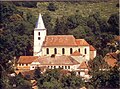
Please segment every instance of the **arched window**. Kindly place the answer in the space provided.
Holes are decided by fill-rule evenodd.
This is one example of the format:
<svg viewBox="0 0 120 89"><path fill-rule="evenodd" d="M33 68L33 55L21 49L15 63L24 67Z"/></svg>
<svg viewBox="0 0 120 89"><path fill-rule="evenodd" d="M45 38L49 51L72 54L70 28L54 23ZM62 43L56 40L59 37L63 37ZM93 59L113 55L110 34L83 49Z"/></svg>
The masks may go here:
<svg viewBox="0 0 120 89"><path fill-rule="evenodd" d="M49 54L49 48L46 49L47 54Z"/></svg>
<svg viewBox="0 0 120 89"><path fill-rule="evenodd" d="M55 47L54 52L54 54L57 54L57 49Z"/></svg>
<svg viewBox="0 0 120 89"><path fill-rule="evenodd" d="M78 52L80 52L80 48L79 47Z"/></svg>
<svg viewBox="0 0 120 89"><path fill-rule="evenodd" d="M65 54L65 50L66 49L62 48L62 54Z"/></svg>
<svg viewBox="0 0 120 89"><path fill-rule="evenodd" d="M85 47L84 52L85 50L85 54L87 54L87 49Z"/></svg>
<svg viewBox="0 0 120 89"><path fill-rule="evenodd" d="M70 69L70 66L68 66L68 69Z"/></svg>
<svg viewBox="0 0 120 89"><path fill-rule="evenodd" d="M65 66L65 69L67 69L67 66Z"/></svg>
<svg viewBox="0 0 120 89"><path fill-rule="evenodd" d="M62 69L64 69L64 66L62 66Z"/></svg>
<svg viewBox="0 0 120 89"><path fill-rule="evenodd" d="M71 47L70 49L70 54L72 54L72 50L73 51Z"/></svg>

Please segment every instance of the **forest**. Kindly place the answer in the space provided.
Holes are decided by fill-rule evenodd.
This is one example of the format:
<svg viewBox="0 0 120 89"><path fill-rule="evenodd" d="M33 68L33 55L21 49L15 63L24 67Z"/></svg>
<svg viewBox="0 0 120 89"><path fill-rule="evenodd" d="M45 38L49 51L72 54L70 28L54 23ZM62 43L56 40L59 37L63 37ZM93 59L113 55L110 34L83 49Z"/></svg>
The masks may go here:
<svg viewBox="0 0 120 89"><path fill-rule="evenodd" d="M77 3L81 5L85 4L86 5L90 3L97 4L100 2L94 2L96 3L90 2L83 3L81 2L61 2L59 3L64 3L63 5L63 6L67 8L67 6L64 6L65 5L73 5L72 9L68 8L71 12L71 14L68 10L68 13L66 8L65 16L64 14L61 15L62 12L65 13L61 9L59 5L54 2L0 2L0 74L2 74L3 78L1 78L2 84L2 85L7 86L6 84L11 85L6 81L2 81L5 80L11 80L6 77L6 73L14 72L13 71L13 69L9 62L11 60L12 62L14 57L19 58L19 56L24 55L28 56L33 54L33 33L38 16L39 12L37 11L40 9L45 12L42 13L45 26L47 30L47 34L50 35L55 34L53 35L63 34L67 35L70 34L75 36L75 38L82 38L86 40L87 40L87 42L95 47L97 51L97 57L95 58L95 62L92 62L94 66L96 64L102 65L102 63L104 64L103 58L106 54L110 52L114 52L119 49L119 45L117 44L116 43L115 37L119 36L119 14L118 10L119 8L119 4L116 0L115 3L111 8L116 9L112 12L101 14L101 12L96 10L92 13L85 14L79 14L81 13L81 9L76 9L74 13L72 13L72 10L76 4ZM96 70L95 76L91 81L91 83L93 83L92 81L98 81L93 84L87 84L92 86L89 87L93 87L93 88L101 86L107 86L112 85L109 87L114 87L118 88L119 84L118 85L119 77L118 68L115 67L108 72L102 73L99 75L100 71ZM73 89L75 85L71 86L64 89ZM61 85L59 85L57 89L62 89ZM59 14L55 14L60 10L62 11ZM99 77L98 76L102 76L101 80L97 78ZM37 14L31 13L33 11L37 12ZM56 82L60 82L55 79L53 79L54 81L52 82L58 81ZM104 75L108 74L109 78ZM115 81L113 85L111 81ZM104 83L104 84L100 82L101 81L105 82ZM52 88L45 88L48 89L54 89ZM116 78L116 81L112 79ZM26 78L22 80L26 81ZM40 79L42 82L41 78L37 78ZM6 89L10 89L8 88L3 88ZM111 76L114 75L116 76Z"/></svg>

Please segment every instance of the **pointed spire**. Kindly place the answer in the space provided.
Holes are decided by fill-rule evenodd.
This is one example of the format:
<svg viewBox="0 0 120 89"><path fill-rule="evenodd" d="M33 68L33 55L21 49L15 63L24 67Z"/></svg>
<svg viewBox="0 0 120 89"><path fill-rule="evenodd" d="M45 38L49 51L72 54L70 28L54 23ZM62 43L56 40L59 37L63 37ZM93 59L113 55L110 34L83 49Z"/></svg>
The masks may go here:
<svg viewBox="0 0 120 89"><path fill-rule="evenodd" d="M41 13L39 13L38 21L36 25L36 28L39 29L45 29L44 23L42 17Z"/></svg>

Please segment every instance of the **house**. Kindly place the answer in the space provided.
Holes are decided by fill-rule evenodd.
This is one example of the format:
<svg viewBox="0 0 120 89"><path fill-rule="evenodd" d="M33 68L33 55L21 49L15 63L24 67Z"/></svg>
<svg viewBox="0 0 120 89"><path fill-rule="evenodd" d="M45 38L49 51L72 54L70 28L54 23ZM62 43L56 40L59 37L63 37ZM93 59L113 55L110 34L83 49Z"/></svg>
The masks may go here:
<svg viewBox="0 0 120 89"><path fill-rule="evenodd" d="M34 56L28 57L30 56L21 56L18 62L18 67L16 67L20 70L24 70L22 71L27 70L34 70L35 68L40 67L40 68L43 67L47 67L49 69L61 68L67 70L71 71L74 70L75 70L79 67L80 63L76 61L76 60L69 56L63 55L58 56L54 55L55 56L41 56L43 57ZM30 60L28 62L25 60Z"/></svg>
<svg viewBox="0 0 120 89"><path fill-rule="evenodd" d="M76 50L82 54L83 55L84 55L86 60L90 60L91 58L93 59L96 55L96 49L92 46L84 39L77 39L72 35L47 35L47 29L45 28L41 14L39 14L39 16L38 21L34 30L34 49L33 47L34 51L33 56L51 56L53 54L68 55L68 56L75 52ZM92 54L92 58L91 56Z"/></svg>
<svg viewBox="0 0 120 89"><path fill-rule="evenodd" d="M92 77L88 74L88 73L90 69L86 61L83 61L78 68L78 70L76 70L76 75L78 75L82 77L83 77L83 78L88 80L88 79Z"/></svg>
<svg viewBox="0 0 120 89"><path fill-rule="evenodd" d="M17 63L17 69L19 69L19 71L26 71L30 70L30 64L37 58L39 57L37 56L20 56L20 57Z"/></svg>
<svg viewBox="0 0 120 89"><path fill-rule="evenodd" d="M107 64L111 67L114 67L116 65L118 64L116 64L118 59L117 55L119 54L119 52L117 53L117 50L116 52L108 53L105 55L104 59Z"/></svg>

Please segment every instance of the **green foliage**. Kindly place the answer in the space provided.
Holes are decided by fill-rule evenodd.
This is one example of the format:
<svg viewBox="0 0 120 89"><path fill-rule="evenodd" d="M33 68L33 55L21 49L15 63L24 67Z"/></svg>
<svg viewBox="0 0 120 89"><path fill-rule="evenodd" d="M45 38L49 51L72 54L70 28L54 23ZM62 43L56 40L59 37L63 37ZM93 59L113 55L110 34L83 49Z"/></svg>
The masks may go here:
<svg viewBox="0 0 120 89"><path fill-rule="evenodd" d="M9 79L9 83L11 86L16 85L15 88L18 89L32 89L32 87L30 81L29 81L25 79L24 78L22 74L20 73L14 77L10 77Z"/></svg>
<svg viewBox="0 0 120 89"><path fill-rule="evenodd" d="M116 14L112 14L109 19L108 22L110 25L110 31L117 35L119 35L119 13L114 13Z"/></svg>
<svg viewBox="0 0 120 89"><path fill-rule="evenodd" d="M119 8L119 3L117 3L116 6L117 7Z"/></svg>
<svg viewBox="0 0 120 89"><path fill-rule="evenodd" d="M40 78L41 76L41 72L39 67L38 66L35 70L34 75L34 79L36 80Z"/></svg>
<svg viewBox="0 0 120 89"><path fill-rule="evenodd" d="M47 30L47 34L51 35L55 33L54 32L53 25L51 21L52 19L49 13L45 13L43 16L43 18L44 24Z"/></svg>
<svg viewBox="0 0 120 89"><path fill-rule="evenodd" d="M14 1L13 4L15 4L17 6L27 7L32 8L36 8L37 6L37 2L35 0L34 2L32 1L27 2L25 1L19 2L21 1L17 2L19 1Z"/></svg>
<svg viewBox="0 0 120 89"><path fill-rule="evenodd" d="M20 13L17 9L14 4L11 3L13 2L0 2L0 10L1 14L0 15L0 19L3 24L4 21L4 23L8 21L9 16L11 16L11 15L19 13L20 15ZM0 24L1 26L1 22Z"/></svg>
<svg viewBox="0 0 120 89"><path fill-rule="evenodd" d="M89 82L89 85L92 85L87 87L89 87L93 86L94 88L93 89L95 88L98 89L114 88L118 89L117 88L119 87L119 77L118 79L119 75L119 68L120 67L116 66L112 68L109 66L108 65L102 57L103 56L97 56L95 59L88 62L90 68L91 68L89 72L90 75L92 75L92 77ZM104 70L105 69L107 70Z"/></svg>
<svg viewBox="0 0 120 89"><path fill-rule="evenodd" d="M47 8L49 11L53 11L57 10L57 7L53 4L55 3L49 3L49 6L48 4Z"/></svg>
<svg viewBox="0 0 120 89"><path fill-rule="evenodd" d="M81 77L76 76L74 73L70 73L72 74L67 76L68 75L62 75L60 72L61 69L54 69L52 70L47 70L44 74L44 76L38 79L38 85L39 89L45 89L43 88L48 89L71 89L76 88L76 89L81 87L85 84L84 83L81 78Z"/></svg>
<svg viewBox="0 0 120 89"><path fill-rule="evenodd" d="M66 24L66 18L65 17L62 17L61 19L58 19L56 21L55 27L54 27L55 33L53 34L60 35L61 34L62 35L62 34L68 34L68 29ZM62 20L61 20L62 19Z"/></svg>

